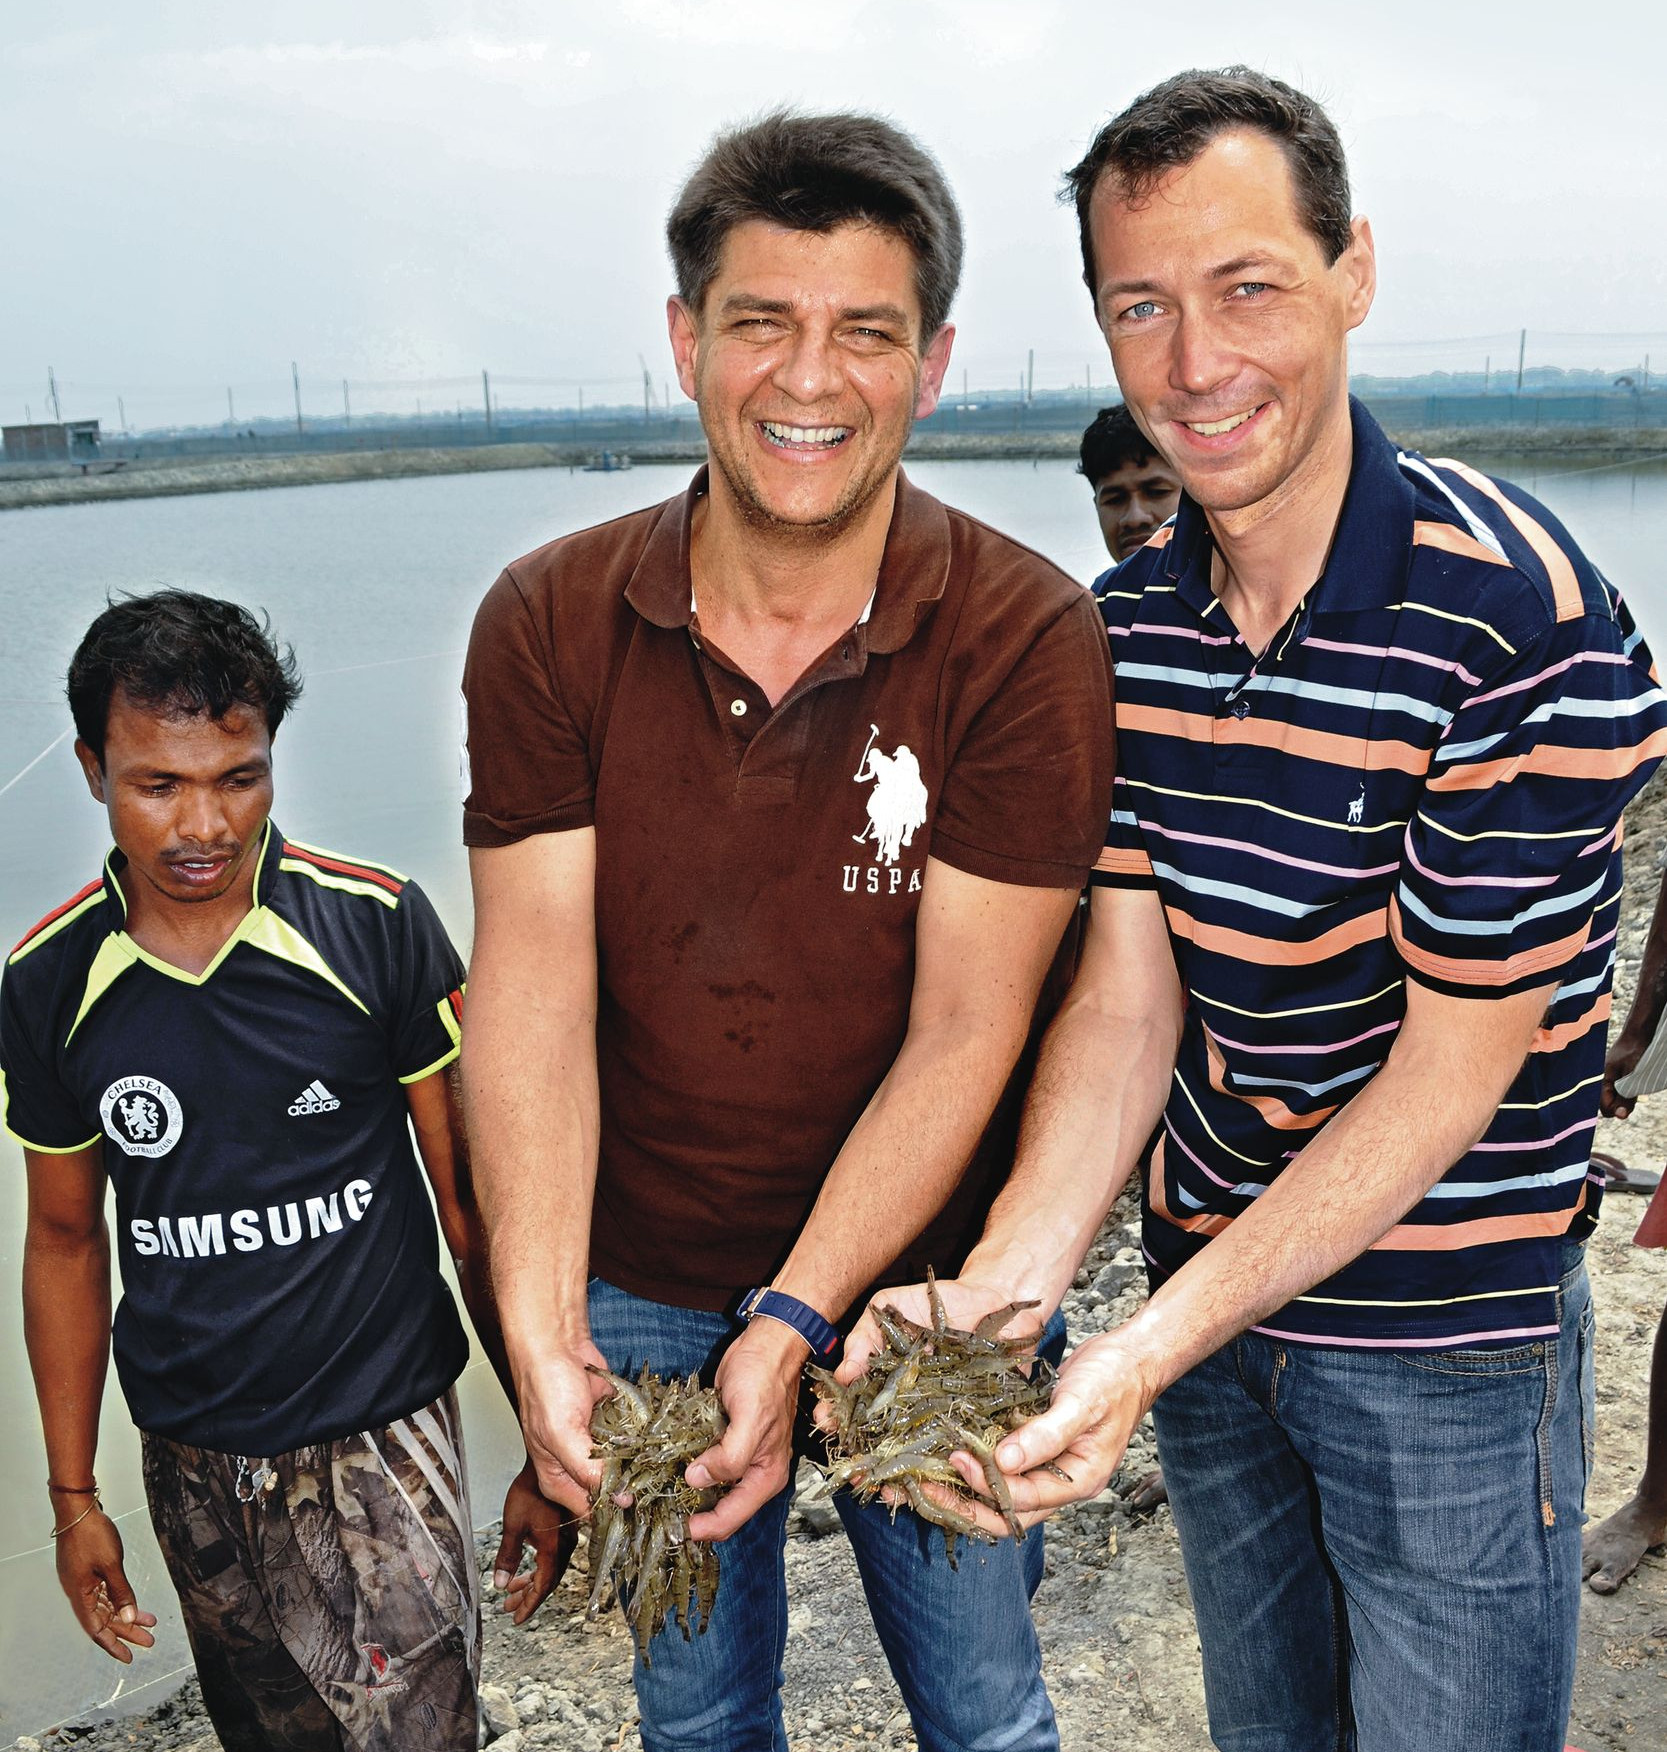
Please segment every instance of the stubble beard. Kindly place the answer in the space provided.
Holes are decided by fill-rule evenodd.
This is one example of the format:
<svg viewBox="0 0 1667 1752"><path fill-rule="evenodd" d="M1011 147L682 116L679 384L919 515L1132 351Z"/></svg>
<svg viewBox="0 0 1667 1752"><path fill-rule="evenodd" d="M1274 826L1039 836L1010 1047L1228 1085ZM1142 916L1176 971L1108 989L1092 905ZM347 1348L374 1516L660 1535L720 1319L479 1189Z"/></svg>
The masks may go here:
<svg viewBox="0 0 1667 1752"><path fill-rule="evenodd" d="M865 471L848 482L845 491L827 511L804 519L781 517L766 503L745 471L734 466L718 447L710 446L711 461L723 477L735 507L747 529L774 544L818 548L834 541L862 520L894 474L901 457L901 446L886 468L876 471Z"/></svg>
<svg viewBox="0 0 1667 1752"><path fill-rule="evenodd" d="M895 476L914 422L911 414L894 436L883 464L862 469L849 479L843 493L826 512L804 519L782 518L770 507L743 465L707 432L709 460L723 478L738 513L748 529L773 545L816 549L828 545L860 522Z"/></svg>

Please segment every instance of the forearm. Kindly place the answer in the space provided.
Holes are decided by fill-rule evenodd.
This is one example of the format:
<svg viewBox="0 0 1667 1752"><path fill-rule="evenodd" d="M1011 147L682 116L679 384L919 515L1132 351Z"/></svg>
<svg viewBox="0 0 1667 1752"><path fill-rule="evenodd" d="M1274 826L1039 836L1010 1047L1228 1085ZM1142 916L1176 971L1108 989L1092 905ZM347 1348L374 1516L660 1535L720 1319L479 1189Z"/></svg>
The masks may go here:
<svg viewBox="0 0 1667 1752"><path fill-rule="evenodd" d="M1133 1319L1080 1345L1064 1363L1051 1407L1000 1443L997 1460L1027 1523L1103 1489L1122 1457L1130 1432L1168 1386L1239 1333L1309 1290L1378 1242L1485 1131L1543 1011L1550 989L1489 1003L1447 998L1419 1004L1427 1016L1447 1007L1427 1028L1413 1030L1409 987L1409 1021L1382 1071L1273 1179L1265 1191L1166 1282ZM1472 1017L1454 1024L1455 1006L1499 1019L1490 1040ZM978 1483L969 1455L962 1476ZM980 1517L992 1533L1000 1525L980 1510Z"/></svg>
<svg viewBox="0 0 1667 1752"><path fill-rule="evenodd" d="M587 1337L585 1288L599 1135L596 1029L598 979L594 915L595 835L589 828L534 836L515 845L470 853L476 928L461 1058L466 1125L472 1153L474 1194L479 1203L504 1337L511 1360Z"/></svg>
<svg viewBox="0 0 1667 1752"><path fill-rule="evenodd" d="M1011 1021L993 1028L950 1015L926 1030L911 1028L895 1062L848 1137L825 1180L812 1212L773 1284L836 1320L930 1222L949 1199L973 1154L1021 1050L1025 1029Z"/></svg>
<svg viewBox="0 0 1667 1752"><path fill-rule="evenodd" d="M1168 1281L1118 1335L1143 1380L1148 1404L1167 1386L1226 1342L1340 1270L1382 1239L1483 1134L1494 1115L1505 1082L1456 1083L1452 1067L1426 1058L1398 1065L1394 1058L1271 1183L1248 1208ZM1466 1099L1455 1098L1455 1087L1466 1087Z"/></svg>
<svg viewBox="0 0 1667 1752"><path fill-rule="evenodd" d="M95 1234L70 1238L28 1230L23 1261L24 1337L39 1407L50 1479L65 1486L80 1487L93 1481L103 1389L108 1366L111 1316L109 1237L101 1225ZM86 1505L77 1499L71 1513Z"/></svg>
<svg viewBox="0 0 1667 1752"><path fill-rule="evenodd" d="M513 1408L517 1401L491 1281L487 1248L463 1107L460 1069L455 1065L407 1089L419 1152L429 1177L443 1238L456 1270L460 1291L478 1339Z"/></svg>
<svg viewBox="0 0 1667 1752"><path fill-rule="evenodd" d="M1161 1006L1138 1013L1109 1008L1091 992L1072 993L1046 1036L1027 1098L1013 1172L991 1211L983 1236L966 1263L961 1276L998 1287L1004 1300L1034 1300L1050 1311L1058 1306L1110 1208L1135 1170L1161 1117L1171 1083L1179 1036L1178 1018Z"/></svg>
<svg viewBox="0 0 1667 1752"><path fill-rule="evenodd" d="M574 1029L512 1021L491 998L478 998L471 992L472 1009L462 1057L473 1170L499 1314L510 1345L523 1335L583 1329L590 1225L600 1120L593 1041Z"/></svg>
<svg viewBox="0 0 1667 1752"><path fill-rule="evenodd" d="M509 1361L490 1273L483 1247L456 1262L463 1300L481 1348L501 1385L513 1409L518 1410L518 1395Z"/></svg>

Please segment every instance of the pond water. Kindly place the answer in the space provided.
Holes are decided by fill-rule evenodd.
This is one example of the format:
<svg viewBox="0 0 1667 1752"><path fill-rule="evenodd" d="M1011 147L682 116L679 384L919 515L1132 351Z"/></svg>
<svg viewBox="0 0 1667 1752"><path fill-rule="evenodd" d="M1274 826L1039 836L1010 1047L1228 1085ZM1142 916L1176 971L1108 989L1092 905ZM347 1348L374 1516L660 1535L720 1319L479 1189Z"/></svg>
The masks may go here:
<svg viewBox="0 0 1667 1752"><path fill-rule="evenodd" d="M292 836L385 862L421 879L465 953L472 930L458 816L457 683L473 606L504 561L546 540L678 492L690 471L679 465L606 475L549 469L71 506L0 514L0 943L14 943L35 920L94 876L106 846L103 811L89 799L72 755L61 678L76 641L109 592L181 585L263 606L302 660L307 693L278 742L276 817ZM122 1694L142 1700L176 1684L189 1663L168 1584L150 1536L137 1472L137 1443L113 1381L107 1395L98 1469L109 1511L119 1517L139 1598L162 1617L159 1646L124 1673L80 1636L54 1579L39 1431L16 1312L24 1198L21 1152L0 1138L0 1305L11 1310L0 1323L0 1743ZM1667 466L1533 467L1496 466L1545 500L1625 593L1658 650L1667 642ZM1029 543L1085 582L1105 565L1087 488L1068 462L918 463L909 472L921 485ZM462 1383L479 1520L492 1519L520 1451L500 1393L477 1355Z"/></svg>

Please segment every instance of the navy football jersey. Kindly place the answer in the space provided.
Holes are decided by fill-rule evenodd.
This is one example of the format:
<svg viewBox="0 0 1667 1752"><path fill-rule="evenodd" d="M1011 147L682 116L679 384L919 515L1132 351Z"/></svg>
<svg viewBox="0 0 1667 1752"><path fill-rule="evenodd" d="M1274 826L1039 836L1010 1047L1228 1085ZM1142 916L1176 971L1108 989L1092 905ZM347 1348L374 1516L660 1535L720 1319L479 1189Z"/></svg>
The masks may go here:
<svg viewBox="0 0 1667 1752"><path fill-rule="evenodd" d="M408 1128L405 1086L441 1069L458 1055L464 969L427 897L396 872L287 841L269 821L259 857L253 907L203 974L194 976L147 953L127 934L122 854L112 852L102 877L36 926L9 957L0 989L0 1055L6 1129L31 1151L68 1154L99 1142L115 1194L122 1297L114 1319L113 1354L132 1418L143 1431L221 1451L264 1456L385 1424L435 1399L461 1372L468 1345L439 1267L435 1220Z"/></svg>

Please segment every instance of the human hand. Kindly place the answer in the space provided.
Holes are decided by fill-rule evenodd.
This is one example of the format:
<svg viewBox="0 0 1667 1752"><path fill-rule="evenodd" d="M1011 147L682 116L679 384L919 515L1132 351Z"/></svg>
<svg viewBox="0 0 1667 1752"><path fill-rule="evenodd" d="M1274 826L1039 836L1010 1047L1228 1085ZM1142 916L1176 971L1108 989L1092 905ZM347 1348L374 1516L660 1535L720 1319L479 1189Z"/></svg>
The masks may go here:
<svg viewBox="0 0 1667 1752"><path fill-rule="evenodd" d="M1027 1528L1072 1502L1089 1500L1105 1489L1116 1472L1133 1431L1161 1390L1161 1383L1150 1379L1128 1340L1126 1327L1088 1339L1067 1358L1061 1369L1050 1408L998 1442L994 1460L1006 1479L1018 1518ZM983 1484L983 1472L972 1455L957 1455L954 1463L971 1484Z"/></svg>
<svg viewBox="0 0 1667 1752"><path fill-rule="evenodd" d="M1621 1120L1628 1119L1635 1104L1634 1099L1620 1094L1615 1087L1616 1081L1634 1072L1648 1044L1648 1039L1639 1039L1623 1029L1605 1059L1600 1095L1600 1111L1604 1116Z"/></svg>
<svg viewBox="0 0 1667 1752"><path fill-rule="evenodd" d="M154 1645L155 1615L139 1609L125 1574L123 1543L113 1520L96 1506L75 1526L60 1534L55 1544L58 1578L82 1628L101 1649L124 1665L132 1662L132 1647L147 1648Z"/></svg>
<svg viewBox="0 0 1667 1752"><path fill-rule="evenodd" d="M1001 1439L988 1462L962 1449L950 1457L973 1495L951 1492L930 1483L921 1487L946 1506L977 1521L985 1531L999 1538L1012 1532L1007 1519L989 1500L994 1495L986 1465L997 1468L1020 1524L1027 1529L1072 1502L1088 1500L1104 1490L1117 1469L1132 1432L1160 1390L1156 1381L1148 1382L1121 1330L1090 1339L1069 1356L1062 1368L1050 1408Z"/></svg>
<svg viewBox="0 0 1667 1752"><path fill-rule="evenodd" d="M1168 1492L1161 1467L1155 1467L1125 1485L1119 1486L1119 1492L1131 1513L1147 1513L1168 1502Z"/></svg>
<svg viewBox="0 0 1667 1752"><path fill-rule="evenodd" d="M808 1344L797 1333L780 1322L766 1318L753 1321L730 1345L716 1372L715 1387L729 1422L723 1438L689 1464L684 1475L693 1488L732 1485L713 1509L690 1516L688 1532L693 1540L720 1541L727 1538L787 1484L790 1475L792 1431Z"/></svg>
<svg viewBox="0 0 1667 1752"><path fill-rule="evenodd" d="M510 1361L514 1376L523 1433L538 1492L548 1501L577 1516L586 1515L603 1472L600 1463L591 1458L590 1420L595 1404L610 1393L606 1359L586 1334L533 1352L511 1350Z"/></svg>
<svg viewBox="0 0 1667 1752"><path fill-rule="evenodd" d="M536 1470L530 1458L508 1487L503 1508L503 1533L494 1561L493 1587L506 1592L502 1608L517 1626L525 1622L547 1598L567 1568L577 1542L577 1521L562 1505L541 1495ZM525 1550L530 1545L535 1560L525 1572L519 1571Z"/></svg>

